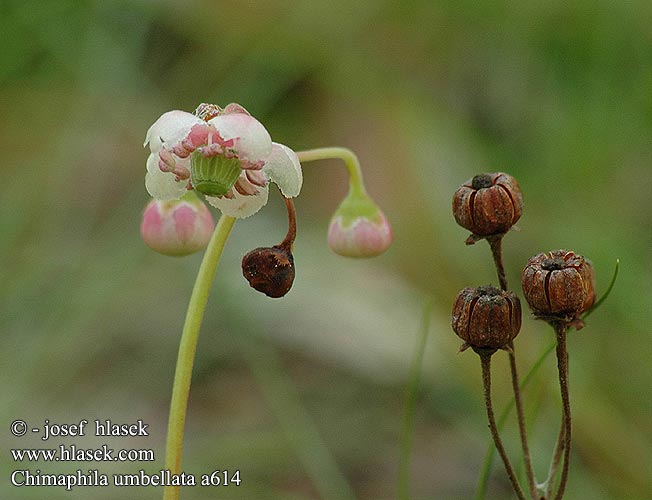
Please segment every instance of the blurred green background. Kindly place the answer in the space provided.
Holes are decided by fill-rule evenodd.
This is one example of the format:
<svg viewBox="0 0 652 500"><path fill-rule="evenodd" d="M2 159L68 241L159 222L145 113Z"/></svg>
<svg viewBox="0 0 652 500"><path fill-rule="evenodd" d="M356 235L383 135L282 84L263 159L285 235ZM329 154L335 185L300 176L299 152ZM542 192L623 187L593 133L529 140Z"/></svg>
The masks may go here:
<svg viewBox="0 0 652 500"><path fill-rule="evenodd" d="M652 140L652 3L645 1L341 1L56 1L2 2L0 66L0 139L3 155L0 207L0 359L2 367L1 497L9 499L159 499L160 489L77 488L15 488L7 480L16 467L55 473L94 468L106 473L162 469L168 404L182 319L201 255L176 260L149 251L139 238L140 213L146 202L144 134L158 116L169 109L193 110L199 102L241 103L266 125L273 138L297 150L326 145L348 146L360 155L369 190L392 221L396 243L384 257L352 262L329 252L324 239L330 215L346 191L346 172L336 160L304 165L305 187L297 202L299 233L295 246L297 277L293 291L283 300L271 300L251 290L240 274L240 258L251 248L279 243L286 229L284 208L277 195L261 213L236 225L219 268L200 339L188 412L184 470L197 474L240 469L241 487L185 489L183 499L385 500L395 498L404 387L425 301L433 295L435 305L417 405L412 487L414 500L471 499L488 443L478 361L472 353L456 354L459 343L449 327L450 307L459 288L496 281L486 243L464 248L465 231L455 224L449 207L455 187L478 172L505 170L519 179L526 206L519 228L504 240L509 283L520 293L519 274L529 255L567 247L593 259L600 294L609 281L616 258L621 258L621 274L611 298L569 342L575 441L567 499L652 499L652 339L650 331ZM44 446L35 436L12 438L7 427L17 417L34 424L111 418L116 422L147 421L150 438L110 438L112 448L153 448L157 463L13 463L8 448ZM555 362L549 358L524 397L538 476L543 478L559 423ZM522 374L553 340L552 330L526 316L516 345ZM495 360L495 405L500 408L509 400L506 355ZM488 499L512 498L500 464L491 475ZM508 451L518 462L518 437L511 421L505 435ZM54 441L93 447L104 441L89 437Z"/></svg>

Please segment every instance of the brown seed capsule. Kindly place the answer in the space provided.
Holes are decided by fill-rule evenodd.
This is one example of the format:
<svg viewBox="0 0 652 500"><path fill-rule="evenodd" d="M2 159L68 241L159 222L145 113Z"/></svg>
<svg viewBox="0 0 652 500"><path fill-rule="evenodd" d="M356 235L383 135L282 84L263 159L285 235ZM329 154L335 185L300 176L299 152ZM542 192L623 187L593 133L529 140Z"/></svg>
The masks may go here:
<svg viewBox="0 0 652 500"><path fill-rule="evenodd" d="M521 308L519 298L512 292L504 292L493 286L487 285L476 288L465 288L458 294L453 307L452 318L452 327L456 334L470 346L478 348L490 348L497 349L504 348L518 335L521 325Z"/></svg>
<svg viewBox="0 0 652 500"><path fill-rule="evenodd" d="M523 203L522 194L517 182L511 175L500 173L479 174L467 181L456 190L453 200L453 214L458 224L471 231L474 235L483 236L506 233L519 219L522 215Z"/></svg>
<svg viewBox="0 0 652 500"><path fill-rule="evenodd" d="M273 247L262 247L254 249L245 255L242 260L242 269L244 277L248 280L250 286L272 298L278 298L283 296L291 289L295 275L294 261L292 253L282 246L275 246Z"/></svg>
<svg viewBox="0 0 652 500"><path fill-rule="evenodd" d="M530 258L522 273L522 286L524 295L534 314L538 316L564 318L575 318L592 306L595 300L594 279L593 266L589 260L571 251L563 250L558 250L539 254Z"/></svg>

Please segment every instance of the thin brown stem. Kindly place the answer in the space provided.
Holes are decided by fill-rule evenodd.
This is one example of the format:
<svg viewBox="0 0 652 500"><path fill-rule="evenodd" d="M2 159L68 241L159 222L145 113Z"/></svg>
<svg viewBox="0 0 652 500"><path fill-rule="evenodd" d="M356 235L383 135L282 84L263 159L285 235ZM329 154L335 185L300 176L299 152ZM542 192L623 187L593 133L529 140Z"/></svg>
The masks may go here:
<svg viewBox="0 0 652 500"><path fill-rule="evenodd" d="M536 498L537 494L536 481L532 465L531 457L527 439L527 434L526 430L525 417L520 390L520 386L519 381L516 363L516 359L513 342L510 342L509 347L510 348L509 357L512 386L517 416L519 431L523 454L524 463L527 477L529 490L532 498Z"/></svg>
<svg viewBox="0 0 652 500"><path fill-rule="evenodd" d="M513 342L509 343L509 357L512 385L515 401L519 431L529 491L532 498L536 498L536 481L532 465L527 437L525 419L520 389L514 346ZM492 252L493 258L501 288L504 292L508 289L508 285L502 257L502 241L504 234L486 237Z"/></svg>
<svg viewBox="0 0 652 500"><path fill-rule="evenodd" d="M496 423L492 404L491 389L491 357L494 352L487 352L476 350L480 357L482 370L482 376L484 391L484 397L487 413L490 431L497 450L504 464L508 477L519 500L526 500L524 493L519 484L516 475L507 455L500 437Z"/></svg>
<svg viewBox="0 0 652 500"><path fill-rule="evenodd" d="M554 500L562 500L568 476L571 445L571 414L568 381L568 355L566 347L566 340L567 324L560 321L554 324L557 340L557 345L556 349L558 364L559 380L563 409L564 432L563 445L564 449L563 460L563 465L558 490Z"/></svg>
<svg viewBox="0 0 652 500"><path fill-rule="evenodd" d="M284 197L284 199L288 214L288 231L285 239L277 246L284 249L289 252L291 252L294 241L296 237L297 226L296 225L296 212L294 204L292 199Z"/></svg>
<svg viewBox="0 0 652 500"><path fill-rule="evenodd" d="M502 239L505 234L499 234L497 235L489 236L486 238L490 246L498 276L500 287L505 292L508 288L507 280L502 258Z"/></svg>

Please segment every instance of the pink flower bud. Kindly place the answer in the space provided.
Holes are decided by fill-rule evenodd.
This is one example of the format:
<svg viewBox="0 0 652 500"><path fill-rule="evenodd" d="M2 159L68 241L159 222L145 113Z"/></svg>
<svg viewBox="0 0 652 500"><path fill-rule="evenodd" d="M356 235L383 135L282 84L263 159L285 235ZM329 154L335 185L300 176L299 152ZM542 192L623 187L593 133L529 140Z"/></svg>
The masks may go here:
<svg viewBox="0 0 652 500"><path fill-rule="evenodd" d="M204 203L199 200L193 192L190 191L180 199L165 201L153 199L147 206L144 211L141 224L141 235L146 244L154 250L162 254L174 256L185 256L204 249L208 244L214 229L214 223L211 213Z"/></svg>
<svg viewBox="0 0 652 500"><path fill-rule="evenodd" d="M331 221L328 232L328 242L331 249L338 254L349 257L371 257L379 255L388 249L392 241L392 230L383 212L378 209L377 214L371 218L363 215L353 218L336 213Z"/></svg>

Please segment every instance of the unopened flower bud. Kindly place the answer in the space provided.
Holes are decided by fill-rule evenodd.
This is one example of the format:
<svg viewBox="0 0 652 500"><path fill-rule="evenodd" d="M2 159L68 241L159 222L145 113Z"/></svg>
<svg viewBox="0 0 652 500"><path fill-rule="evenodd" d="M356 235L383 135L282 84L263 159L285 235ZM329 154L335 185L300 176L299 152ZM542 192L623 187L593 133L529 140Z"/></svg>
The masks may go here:
<svg viewBox="0 0 652 500"><path fill-rule="evenodd" d="M530 258L522 273L522 285L524 296L535 315L544 317L575 318L592 306L595 300L594 279L593 267L590 261L582 256L566 250L557 250L536 255Z"/></svg>
<svg viewBox="0 0 652 500"><path fill-rule="evenodd" d="M460 186L455 193L453 200L453 214L458 224L471 231L474 235L483 236L506 233L519 219L522 215L523 203L522 194L517 182L512 176L504 173L490 173L477 175Z"/></svg>
<svg viewBox="0 0 652 500"><path fill-rule="evenodd" d="M465 343L467 347L498 349L504 348L518 335L521 325L521 308L519 298L512 292L506 292L490 285L474 288L465 288L458 294L453 307L452 316L452 326L454 331Z"/></svg>
<svg viewBox="0 0 652 500"><path fill-rule="evenodd" d="M275 246L273 247L262 247L254 249L245 255L242 260L242 271L244 276L248 281L250 286L270 297L277 298L284 296L291 289L295 275L294 259L292 253L285 246Z"/></svg>
<svg viewBox="0 0 652 500"><path fill-rule="evenodd" d="M337 254L349 257L373 257L381 254L388 249L392 241L392 232L390 224L381 209L365 194L358 194L350 193L342 202L331 219L328 231L328 242L331 249Z"/></svg>
<svg viewBox="0 0 652 500"><path fill-rule="evenodd" d="M178 256L185 256L203 249L208 245L214 229L214 221L208 208L197 197L193 192L189 191L181 199L164 201L155 199L149 202L144 211L141 224L141 235L146 244L154 250L165 255Z"/></svg>

